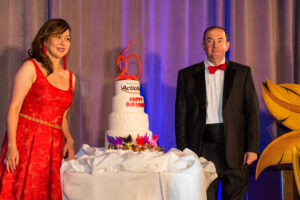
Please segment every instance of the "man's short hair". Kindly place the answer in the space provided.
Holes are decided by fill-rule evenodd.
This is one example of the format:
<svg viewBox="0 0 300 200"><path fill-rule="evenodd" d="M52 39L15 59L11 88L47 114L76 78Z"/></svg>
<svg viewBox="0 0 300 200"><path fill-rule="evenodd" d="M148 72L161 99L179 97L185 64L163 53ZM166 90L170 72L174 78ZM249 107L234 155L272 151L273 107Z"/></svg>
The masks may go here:
<svg viewBox="0 0 300 200"><path fill-rule="evenodd" d="M226 42L228 41L228 34L226 30L224 30L226 29L220 26L210 26L212 27L208 27L204 32L203 38L203 42L205 42L205 37L208 31L215 29L220 29L224 31L225 32Z"/></svg>

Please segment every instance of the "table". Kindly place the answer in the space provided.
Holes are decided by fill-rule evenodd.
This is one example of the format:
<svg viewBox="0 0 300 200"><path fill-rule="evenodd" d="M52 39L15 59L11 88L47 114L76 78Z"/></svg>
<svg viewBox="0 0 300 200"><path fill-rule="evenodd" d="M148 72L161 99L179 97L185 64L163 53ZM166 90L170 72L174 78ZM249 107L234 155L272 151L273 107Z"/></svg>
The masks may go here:
<svg viewBox="0 0 300 200"><path fill-rule="evenodd" d="M61 171L62 187L65 200L97 200L95 199L108 200L141 200L176 200L193 199L206 200L206 190L208 186L217 176L213 163L202 158L197 157L197 155L188 149L181 151L177 149L170 149L167 153L153 152L138 152L114 150L106 150L102 148L91 147L87 145L83 145L78 154L76 160L67 161L62 163Z"/></svg>

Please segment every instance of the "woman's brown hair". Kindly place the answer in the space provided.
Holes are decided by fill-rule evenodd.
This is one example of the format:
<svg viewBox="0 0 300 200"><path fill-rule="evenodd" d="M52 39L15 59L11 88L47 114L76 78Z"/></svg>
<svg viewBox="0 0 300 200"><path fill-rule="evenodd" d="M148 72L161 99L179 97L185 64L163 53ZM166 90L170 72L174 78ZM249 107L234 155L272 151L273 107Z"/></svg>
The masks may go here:
<svg viewBox="0 0 300 200"><path fill-rule="evenodd" d="M66 21L62 19L56 18L58 19L52 19L47 21L40 29L34 39L31 45L31 49L28 50L29 58L27 59L35 59L39 62L41 62L43 66L47 71L47 75L49 75L53 72L52 63L49 57L43 52L44 42L52 36L59 35L63 33L67 30L71 31L70 27Z"/></svg>

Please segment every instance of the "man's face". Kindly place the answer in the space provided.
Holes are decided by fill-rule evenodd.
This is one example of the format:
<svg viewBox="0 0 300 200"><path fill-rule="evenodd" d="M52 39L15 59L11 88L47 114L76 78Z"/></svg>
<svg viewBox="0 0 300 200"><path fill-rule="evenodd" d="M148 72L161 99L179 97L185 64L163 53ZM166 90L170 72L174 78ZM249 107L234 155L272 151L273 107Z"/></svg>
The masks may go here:
<svg viewBox="0 0 300 200"><path fill-rule="evenodd" d="M203 48L206 53L208 59L212 64L216 65L220 63L225 58L225 54L229 48L230 44L226 39L225 32L221 29L216 28L211 30L206 33L204 41L202 44L202 46Z"/></svg>

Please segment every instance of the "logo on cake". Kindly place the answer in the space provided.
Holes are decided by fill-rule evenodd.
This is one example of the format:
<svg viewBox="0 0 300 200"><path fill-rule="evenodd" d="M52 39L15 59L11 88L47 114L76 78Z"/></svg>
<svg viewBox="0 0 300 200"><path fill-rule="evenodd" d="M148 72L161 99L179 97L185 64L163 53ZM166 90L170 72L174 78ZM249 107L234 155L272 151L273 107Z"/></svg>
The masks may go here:
<svg viewBox="0 0 300 200"><path fill-rule="evenodd" d="M135 94L140 94L140 87L138 86L129 86L123 85L125 86L121 85L121 91L128 93Z"/></svg>

